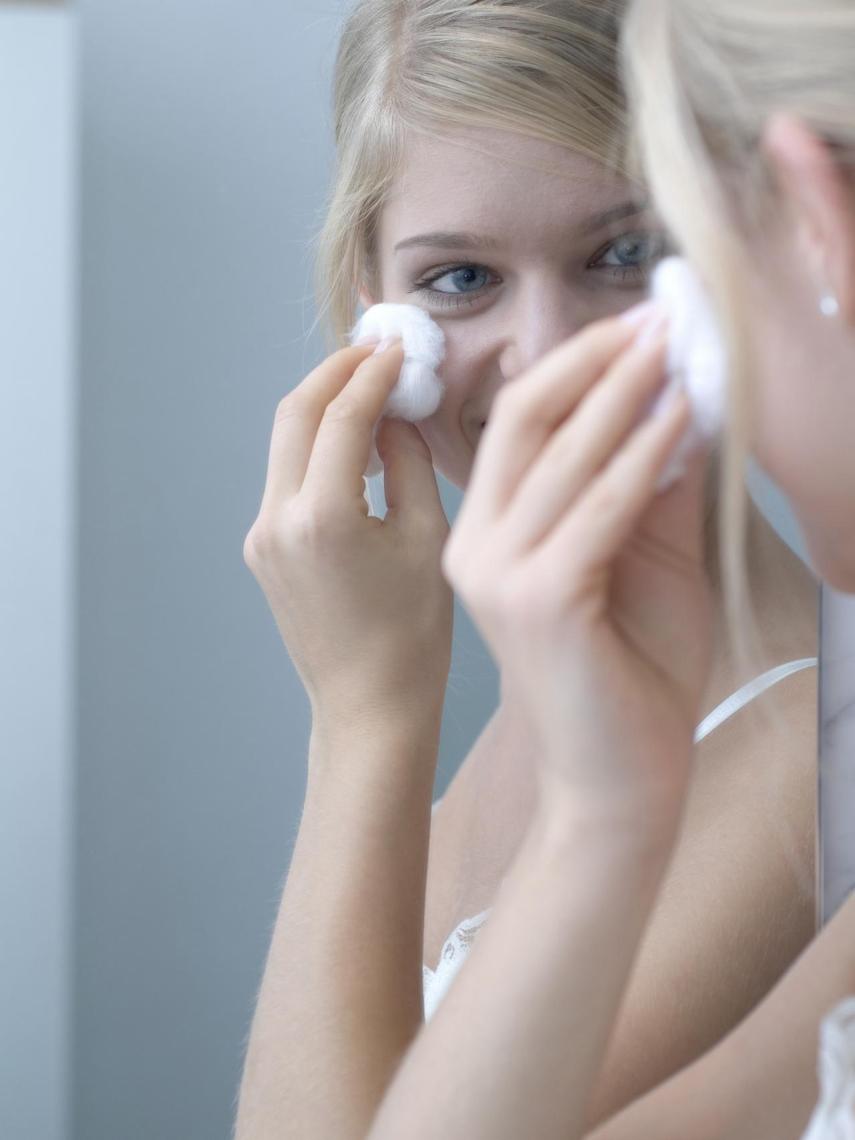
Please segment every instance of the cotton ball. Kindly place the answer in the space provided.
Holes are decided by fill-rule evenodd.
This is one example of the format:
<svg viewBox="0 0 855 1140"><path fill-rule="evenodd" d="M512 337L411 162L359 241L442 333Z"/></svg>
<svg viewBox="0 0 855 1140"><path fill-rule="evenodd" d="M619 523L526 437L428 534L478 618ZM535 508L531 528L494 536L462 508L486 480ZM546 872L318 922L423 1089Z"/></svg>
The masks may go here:
<svg viewBox="0 0 855 1140"><path fill-rule="evenodd" d="M357 322L349 337L351 344L394 337L401 337L404 359L399 378L386 401L380 418L391 417L414 422L428 417L437 410L444 394L444 387L436 373L445 355L445 340L443 332L424 310L415 305L384 303L371 306ZM378 425L374 426L372 445L366 476L374 476L384 469L374 442Z"/></svg>
<svg viewBox="0 0 855 1140"><path fill-rule="evenodd" d="M655 414L668 405L675 389L684 388L689 399L692 415L691 422L660 477L656 489L665 490L685 473L685 460L700 443L713 440L719 435L725 422L727 390L727 353L716 318L703 284L687 260L678 256L661 261L653 273L651 296L669 317L668 334L667 369L672 380L651 404L648 414Z"/></svg>

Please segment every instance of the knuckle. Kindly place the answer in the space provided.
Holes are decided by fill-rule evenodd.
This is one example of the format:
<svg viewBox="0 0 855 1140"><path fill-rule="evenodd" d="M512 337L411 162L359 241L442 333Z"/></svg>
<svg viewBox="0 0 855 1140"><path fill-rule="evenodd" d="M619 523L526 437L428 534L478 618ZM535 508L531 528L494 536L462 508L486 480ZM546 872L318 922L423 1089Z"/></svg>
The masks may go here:
<svg viewBox="0 0 855 1140"><path fill-rule="evenodd" d="M263 515L259 515L247 534L244 544L244 560L251 569L256 570L274 555L277 547L277 538L275 530Z"/></svg>
<svg viewBox="0 0 855 1140"><path fill-rule="evenodd" d="M368 419L364 409L356 399L349 393L345 392L338 396L329 403L323 417L329 422L337 424L345 422L362 422Z"/></svg>
<svg viewBox="0 0 855 1140"><path fill-rule="evenodd" d="M329 549L338 536L339 528L326 512L310 501L296 499L289 506L287 513L287 531L290 541L299 548L315 552Z"/></svg>
<svg viewBox="0 0 855 1140"><path fill-rule="evenodd" d="M295 500L274 513L269 510L261 512L253 524L244 541L244 560L251 569L257 571L264 567L277 566L281 568L286 560L302 554L312 554L329 549L337 531L327 513L311 503Z"/></svg>
<svg viewBox="0 0 855 1140"><path fill-rule="evenodd" d="M257 562L257 550L256 541L255 524L254 524L247 533L244 540L242 553L244 562L247 567L252 570L255 566Z"/></svg>
<svg viewBox="0 0 855 1140"><path fill-rule="evenodd" d="M304 417L307 411L307 401L298 389L294 389L280 399L275 412L274 425L294 419Z"/></svg>

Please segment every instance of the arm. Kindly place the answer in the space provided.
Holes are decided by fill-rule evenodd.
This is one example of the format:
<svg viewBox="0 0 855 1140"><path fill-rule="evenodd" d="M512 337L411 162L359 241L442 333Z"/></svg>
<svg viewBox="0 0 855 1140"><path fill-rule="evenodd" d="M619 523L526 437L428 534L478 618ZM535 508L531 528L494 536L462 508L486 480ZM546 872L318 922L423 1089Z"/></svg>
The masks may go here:
<svg viewBox="0 0 855 1140"><path fill-rule="evenodd" d="M305 806L269 953L251 1031L238 1107L235 1140L267 1140L287 1134L306 1140L362 1138L395 1069L423 1020L421 965L430 796L434 777L441 709L428 709L426 714L329 730L313 726Z"/></svg>
<svg viewBox="0 0 855 1140"><path fill-rule="evenodd" d="M561 1140L583 1135L587 1103L632 960L671 850L676 825L640 824L637 817L576 812L559 798L541 805L471 955L433 1019L421 1030L393 1081L370 1132L368 1140L425 1140L429 1137L463 1136L493 1140L518 1140L522 1136Z"/></svg>
<svg viewBox="0 0 855 1140"><path fill-rule="evenodd" d="M820 1022L841 999L855 992L855 893L851 896L756 1009L708 1053L589 1134L586 1140L743 1140L796 1140L802 1135L818 1097L817 1060Z"/></svg>
<svg viewBox="0 0 855 1140"><path fill-rule="evenodd" d="M388 510L383 520L370 516L363 489L372 433L402 367L400 344L373 355L371 346L343 349L319 365L277 408L261 507L244 543L244 559L259 582L311 703L313 716L305 806L249 1040L236 1124L237 1140L270 1140L286 1133L304 1140L361 1139L391 1074L422 1019L421 954L430 799L451 649L453 599L438 565L448 530L429 450L414 426L384 419L377 432Z"/></svg>
<svg viewBox="0 0 855 1140"><path fill-rule="evenodd" d="M812 882L816 825L816 678L810 673L790 677L776 696L790 704L779 713L785 728L779 736L763 731L746 740L737 719L698 747L680 840L638 953L591 1103L589 1128L605 1120L703 1055L754 1009L815 936L815 910Z"/></svg>
<svg viewBox="0 0 855 1140"><path fill-rule="evenodd" d="M747 737L739 717L697 746L681 832L635 960L591 1100L588 1127L595 1127L706 1053L757 1005L814 937L814 900L810 885L813 869L816 814L816 677L811 672L790 676L775 692L782 702L780 739L772 739L767 731ZM530 728L504 703L466 761L482 768L480 779L501 786L506 770L518 769L512 786L521 784L519 769L534 770L538 754ZM495 818L492 806L487 809L502 847L499 873L504 875L523 839L515 827L523 812ZM530 785L525 782L515 798L529 797ZM482 783L467 794L478 797Z"/></svg>

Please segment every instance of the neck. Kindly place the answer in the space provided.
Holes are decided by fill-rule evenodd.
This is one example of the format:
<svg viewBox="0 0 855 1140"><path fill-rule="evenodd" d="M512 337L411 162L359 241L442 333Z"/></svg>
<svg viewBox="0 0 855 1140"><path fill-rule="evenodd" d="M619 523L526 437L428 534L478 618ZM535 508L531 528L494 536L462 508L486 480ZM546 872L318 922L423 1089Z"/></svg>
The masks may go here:
<svg viewBox="0 0 855 1140"><path fill-rule="evenodd" d="M711 676L702 706L702 714L706 715L731 693L760 673L785 662L818 655L818 607L819 585L812 571L778 534L749 496L745 546L747 582L759 638L759 658L746 669L738 669L731 652L725 616L723 591L719 572L717 527L710 527L708 533L708 562L716 605L715 638Z"/></svg>

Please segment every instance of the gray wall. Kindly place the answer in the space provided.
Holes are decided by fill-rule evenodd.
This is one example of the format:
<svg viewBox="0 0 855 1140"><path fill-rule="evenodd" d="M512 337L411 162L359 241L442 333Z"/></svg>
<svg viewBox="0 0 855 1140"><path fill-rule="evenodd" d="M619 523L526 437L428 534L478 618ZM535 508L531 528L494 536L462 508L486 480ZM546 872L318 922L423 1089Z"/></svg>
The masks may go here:
<svg viewBox="0 0 855 1140"><path fill-rule="evenodd" d="M13 1140L65 1140L68 1134L68 1047L71 934L70 918L72 793L74 502L74 112L73 23L67 12L54 8L0 7L0 449L0 916L0 1136Z"/></svg>
<svg viewBox="0 0 855 1140"><path fill-rule="evenodd" d="M305 335L313 320L307 242L319 223L330 158L328 92L340 3L145 0L145 4L91 0L82 8L82 325L80 439L80 700L75 1052L75 1135L78 1140L210 1140L228 1135L244 1040L302 804L308 724L306 701L262 595L242 560L242 542L260 501L275 403L318 359L322 346ZM463 645L452 684L442 763L447 774L477 730L491 678L470 680L484 652Z"/></svg>

